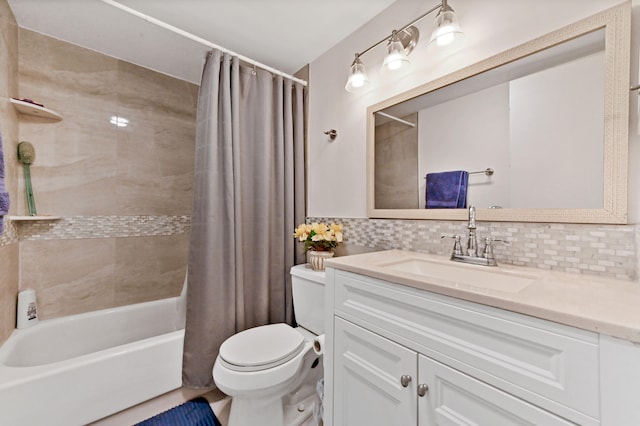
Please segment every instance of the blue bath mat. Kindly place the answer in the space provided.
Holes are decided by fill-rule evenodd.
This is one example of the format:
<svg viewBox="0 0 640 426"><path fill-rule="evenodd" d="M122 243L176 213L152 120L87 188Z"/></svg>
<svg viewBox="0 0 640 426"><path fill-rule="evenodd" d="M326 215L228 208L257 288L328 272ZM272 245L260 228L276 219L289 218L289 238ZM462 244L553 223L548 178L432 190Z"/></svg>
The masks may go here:
<svg viewBox="0 0 640 426"><path fill-rule="evenodd" d="M209 402L204 397L199 397L155 416L135 425L138 426L222 426L221 424L211 409Z"/></svg>

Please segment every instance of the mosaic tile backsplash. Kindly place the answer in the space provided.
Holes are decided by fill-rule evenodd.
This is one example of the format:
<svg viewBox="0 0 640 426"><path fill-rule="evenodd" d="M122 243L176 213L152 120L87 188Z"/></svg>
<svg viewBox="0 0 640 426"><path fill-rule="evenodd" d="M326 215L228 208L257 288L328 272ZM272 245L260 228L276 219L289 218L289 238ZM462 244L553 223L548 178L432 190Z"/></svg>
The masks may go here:
<svg viewBox="0 0 640 426"><path fill-rule="evenodd" d="M636 225L603 225L485 222L477 222L477 234L480 242L482 237L489 236L507 241L505 243L495 242L494 252L498 263L537 268L572 273L596 275L626 280L634 280L638 278L636 240ZM334 222L343 224L345 243L381 249L397 249L444 255L450 255L453 242L449 239L441 239L442 234L461 235L466 242L466 224L461 222L383 219L308 217L306 222Z"/></svg>
<svg viewBox="0 0 640 426"><path fill-rule="evenodd" d="M481 238L489 235L496 239L506 240L506 244L495 242L494 251L499 263L574 273L590 274L633 281L638 278L636 240L637 227L633 225L600 225L478 222L477 235ZM4 234L0 238L0 246L5 246L21 240L58 240L183 235L190 232L190 216L71 216L56 221L34 222L23 222L18 226L8 221ZM308 217L307 222L334 222L343 224L345 244L383 249L398 249L435 254L450 255L452 240L439 238L444 234L466 236L465 224L461 222L348 218Z"/></svg>
<svg viewBox="0 0 640 426"><path fill-rule="evenodd" d="M138 237L161 236L189 234L190 226L190 216L70 216L59 220L45 221L21 222L18 228L18 235L20 240L57 240L107 238Z"/></svg>

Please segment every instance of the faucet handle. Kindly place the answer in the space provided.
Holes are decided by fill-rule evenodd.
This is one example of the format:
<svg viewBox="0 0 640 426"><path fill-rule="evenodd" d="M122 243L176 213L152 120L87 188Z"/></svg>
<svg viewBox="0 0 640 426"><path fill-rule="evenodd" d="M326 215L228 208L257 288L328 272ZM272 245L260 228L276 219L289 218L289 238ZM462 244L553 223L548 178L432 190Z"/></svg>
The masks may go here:
<svg viewBox="0 0 640 426"><path fill-rule="evenodd" d="M445 238L453 238L454 240L454 244L452 252L452 256L462 256L463 254L461 242L461 236L459 235L452 235L444 234L442 235L441 236L441 240Z"/></svg>
<svg viewBox="0 0 640 426"><path fill-rule="evenodd" d="M501 242L507 245L510 244L508 241L500 239L495 239L491 237L485 237L484 239L485 243L485 247L484 248L482 257L487 258L485 259L495 260L495 258L493 252L493 242Z"/></svg>

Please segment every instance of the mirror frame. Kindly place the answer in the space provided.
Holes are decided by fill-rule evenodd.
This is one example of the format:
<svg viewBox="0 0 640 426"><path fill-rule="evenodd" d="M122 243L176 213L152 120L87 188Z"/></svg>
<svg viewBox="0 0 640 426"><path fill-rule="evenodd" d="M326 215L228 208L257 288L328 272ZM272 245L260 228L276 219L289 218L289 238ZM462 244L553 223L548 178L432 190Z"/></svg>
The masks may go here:
<svg viewBox="0 0 640 426"><path fill-rule="evenodd" d="M605 71L604 128L603 207L592 209L555 209L549 208L505 209L477 209L477 220L486 221L627 224L627 194L629 118L631 2L627 1L597 14L530 41L378 103L367 107L367 213L370 218L424 219L443 220L468 220L467 209L375 209L375 145L375 113L396 104L468 78L596 30L605 28Z"/></svg>

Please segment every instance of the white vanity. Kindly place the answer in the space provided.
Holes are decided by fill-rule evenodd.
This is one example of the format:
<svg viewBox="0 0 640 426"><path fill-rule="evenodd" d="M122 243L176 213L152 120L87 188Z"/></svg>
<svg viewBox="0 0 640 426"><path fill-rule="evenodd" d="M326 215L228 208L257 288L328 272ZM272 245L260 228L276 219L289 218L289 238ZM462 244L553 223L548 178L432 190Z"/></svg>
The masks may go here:
<svg viewBox="0 0 640 426"><path fill-rule="evenodd" d="M596 425L613 426L640 425L640 284L505 266L492 268L451 262L444 257L393 250L333 259L327 263L326 277L325 426L488 425Z"/></svg>

